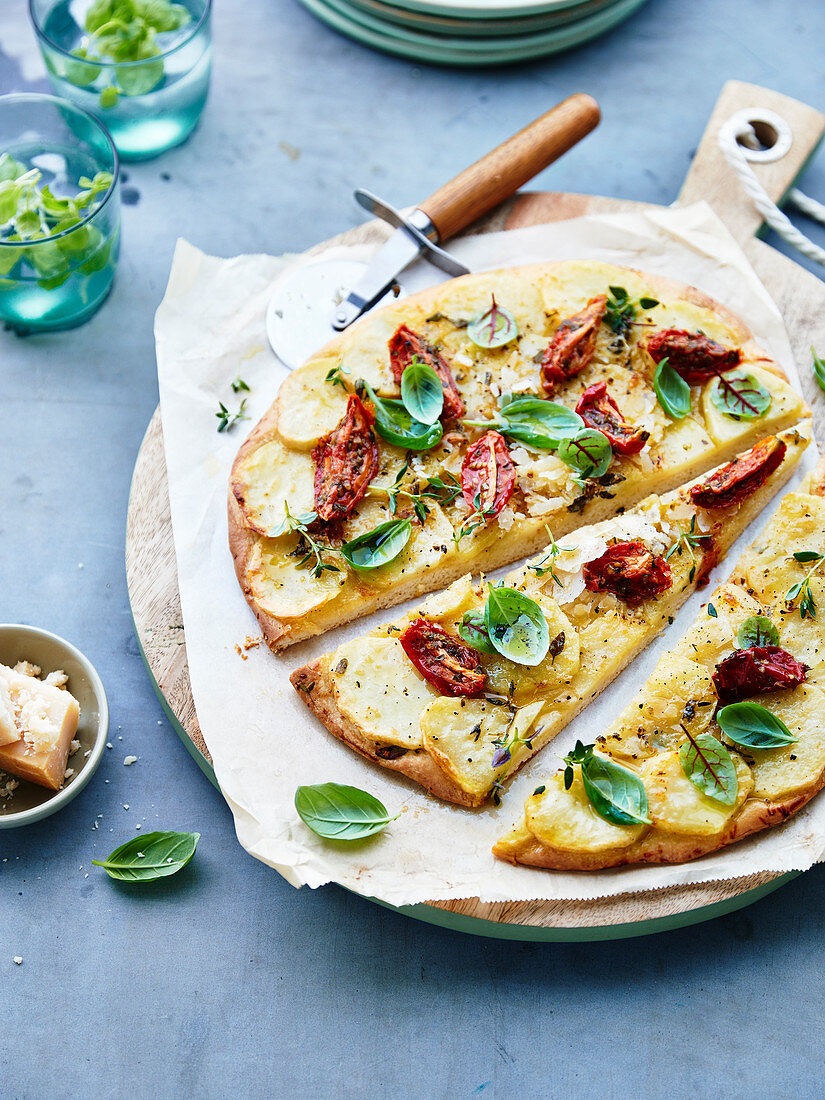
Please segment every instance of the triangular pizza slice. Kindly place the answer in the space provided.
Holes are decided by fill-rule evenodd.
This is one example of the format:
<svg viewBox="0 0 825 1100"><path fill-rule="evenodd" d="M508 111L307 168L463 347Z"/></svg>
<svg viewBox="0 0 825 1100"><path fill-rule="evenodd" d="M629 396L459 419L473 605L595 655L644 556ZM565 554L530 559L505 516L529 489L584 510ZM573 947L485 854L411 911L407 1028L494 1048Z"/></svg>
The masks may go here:
<svg viewBox="0 0 825 1100"><path fill-rule="evenodd" d="M242 446L233 467L229 500L229 537L239 583L274 651L390 605L442 588L466 572L490 572L542 548L548 525L557 538L633 506L646 495L671 490L805 416L804 402L741 321L693 287L605 263L569 261L472 275L446 283L369 314L285 379L276 401Z"/></svg>
<svg viewBox="0 0 825 1100"><path fill-rule="evenodd" d="M493 854L512 863L555 869L590 870L636 863L673 863L691 860L786 820L809 802L825 783L825 460L796 490L786 495L771 521L740 559L728 581L716 589L691 629L673 649L662 656L651 677L612 725L590 746L578 744L565 760L565 768L541 783L526 801L524 819L495 845Z"/></svg>
<svg viewBox="0 0 825 1100"><path fill-rule="evenodd" d="M309 707L336 737L376 763L410 777L443 799L468 807L483 804L515 770L559 733L671 621L676 612L794 469L809 440L808 423L764 440L716 471L662 496L653 495L619 517L584 527L552 543L528 564L498 581L474 583L469 574L400 619L350 641L293 673L292 681Z"/></svg>

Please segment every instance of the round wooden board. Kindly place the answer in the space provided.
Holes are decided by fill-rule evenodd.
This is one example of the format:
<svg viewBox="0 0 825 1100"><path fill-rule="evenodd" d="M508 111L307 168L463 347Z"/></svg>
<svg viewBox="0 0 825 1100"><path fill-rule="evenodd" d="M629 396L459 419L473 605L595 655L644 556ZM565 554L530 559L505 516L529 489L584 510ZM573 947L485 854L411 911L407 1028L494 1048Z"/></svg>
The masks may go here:
<svg viewBox="0 0 825 1100"><path fill-rule="evenodd" d="M126 554L127 579L135 629L150 675L173 725L206 775L215 783L211 760L197 721L188 672L171 523L160 414L157 410L149 425L136 462L129 503ZM483 903L477 898L404 907L400 911L427 922L477 934L528 940L595 940L645 934L698 922L746 906L795 876L765 873L719 882L703 883L583 902L536 900L513 903ZM801 105L797 120L789 99L733 82L725 87L680 197L684 203L706 196L740 242L784 316L802 378L804 395L814 410L815 435L821 440L825 421L825 400L810 372L810 346L825 348L825 283L752 236L760 222L747 207L734 182L725 181L725 166L708 134L736 109L756 101L790 115L796 136L807 127L799 144L809 153L822 135L822 116ZM472 229L480 233L558 221L587 214L641 209L643 204L578 194L523 192ZM315 253L334 243L356 243L384 239L385 227L379 223L369 223L310 250ZM773 165L770 189L777 197L787 190L802 164L801 160L782 173Z"/></svg>

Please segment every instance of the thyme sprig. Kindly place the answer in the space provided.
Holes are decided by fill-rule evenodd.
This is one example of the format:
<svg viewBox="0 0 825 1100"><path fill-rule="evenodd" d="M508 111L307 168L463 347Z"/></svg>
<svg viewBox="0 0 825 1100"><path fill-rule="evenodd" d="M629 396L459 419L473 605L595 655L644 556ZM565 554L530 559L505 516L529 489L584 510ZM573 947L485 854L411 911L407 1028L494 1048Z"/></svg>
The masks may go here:
<svg viewBox="0 0 825 1100"><path fill-rule="evenodd" d="M419 522L423 525L430 511L430 501L445 506L451 504L461 492L460 481L453 475L448 473L443 477L428 477L422 488L417 480L408 488L403 488L403 483L411 468L409 457L399 470L392 484L387 486L371 485L370 492L385 492L388 497L391 514L396 515L400 496L408 499Z"/></svg>
<svg viewBox="0 0 825 1100"><path fill-rule="evenodd" d="M350 373L340 364L330 369L325 376L325 381L334 386L338 386L343 389L346 394L350 392L344 375Z"/></svg>
<svg viewBox="0 0 825 1100"><path fill-rule="evenodd" d="M813 346L811 345L812 363L815 379L820 388L825 392L825 359L818 356Z"/></svg>
<svg viewBox="0 0 825 1100"><path fill-rule="evenodd" d="M268 533L270 537L277 537L289 533L297 533L299 537L298 545L291 556L298 556L300 560L297 563L299 567L310 565L313 578L319 578L324 571L341 571L340 567L325 560L324 554L341 553L340 549L318 541L309 530L309 526L317 519L317 514L313 511L296 515L291 514L288 502L284 501L285 518Z"/></svg>
<svg viewBox="0 0 825 1100"><path fill-rule="evenodd" d="M680 557L685 549L691 558L691 565L688 576L688 583L692 583L695 577L697 565L695 548L700 548L702 542L713 537L709 534L695 534L696 514L691 517L690 526L686 532L679 526L679 536L677 540L668 550L664 556L667 561L677 552Z"/></svg>
<svg viewBox="0 0 825 1100"><path fill-rule="evenodd" d="M548 527L544 527L550 539L550 545L548 550L538 562L528 564L528 568L532 570L538 579L549 574L556 585L562 587L563 583L555 573L556 560L561 553L573 553L579 546L562 546L556 542Z"/></svg>
<svg viewBox="0 0 825 1100"><path fill-rule="evenodd" d="M624 287L610 286L604 321L617 335L625 335L632 325L646 325L648 322L636 322L635 318L639 308L646 310L651 309L658 305L659 301L651 297L642 296L638 299L632 299Z"/></svg>
<svg viewBox="0 0 825 1100"><path fill-rule="evenodd" d="M249 419L249 415L246 412L246 406L247 402L245 398L240 403L239 408L233 412L229 410L223 402L219 402L219 409L215 414L219 422L217 430L220 432L229 431L234 425L240 421Z"/></svg>
<svg viewBox="0 0 825 1100"><path fill-rule="evenodd" d="M807 618L816 619L817 607L814 599L810 583L811 578L825 561L825 554L810 550L796 551L792 556L799 563L813 563L803 580L793 585L785 592L783 599L792 611L796 601L801 596L799 607L800 616L803 620Z"/></svg>

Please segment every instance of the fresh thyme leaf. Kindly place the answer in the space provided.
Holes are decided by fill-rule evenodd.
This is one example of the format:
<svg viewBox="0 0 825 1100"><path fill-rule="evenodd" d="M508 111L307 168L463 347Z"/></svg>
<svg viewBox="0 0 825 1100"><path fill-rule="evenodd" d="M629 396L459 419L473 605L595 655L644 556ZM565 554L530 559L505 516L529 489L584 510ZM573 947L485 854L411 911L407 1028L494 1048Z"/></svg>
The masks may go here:
<svg viewBox="0 0 825 1100"><path fill-rule="evenodd" d="M549 574L556 585L561 587L562 583L555 572L556 560L561 553L571 553L578 549L576 545L568 547L558 544L547 527L546 530L551 542L544 556L536 562L528 563L527 567L535 573L536 577L540 578Z"/></svg>
<svg viewBox="0 0 825 1100"><path fill-rule="evenodd" d="M513 753L518 745L522 744L532 751L532 743L537 734L535 733L525 739L516 733L509 739L505 736L499 737L492 742L495 747L491 761L491 768L496 769L505 765L511 761ZM516 714L515 709L511 715L509 727L513 723Z"/></svg>
<svg viewBox="0 0 825 1100"><path fill-rule="evenodd" d="M736 420L757 418L765 414L770 408L772 399L769 391L751 374L739 369L735 369L719 374L713 381L710 392L711 401L724 414Z"/></svg>
<svg viewBox="0 0 825 1100"><path fill-rule="evenodd" d="M298 787L295 794L295 807L302 821L317 835L327 839L346 841L361 840L381 831L401 814L390 816L384 804L363 789L331 782Z"/></svg>
<svg viewBox="0 0 825 1100"><path fill-rule="evenodd" d="M794 743L798 740L790 731L783 721L766 708L752 701L743 701L727 705L718 711L716 719L724 734L737 746L753 749L770 749Z"/></svg>
<svg viewBox="0 0 825 1100"><path fill-rule="evenodd" d="M740 648L747 649L756 646L764 646L768 645L775 646L779 644L779 632L770 619L764 616L751 616L740 625L737 632L737 640Z"/></svg>
<svg viewBox="0 0 825 1100"><path fill-rule="evenodd" d="M334 386L338 386L346 392L349 392L348 386L344 376L347 372L340 363L338 365L330 369L325 376L325 381L330 383Z"/></svg>
<svg viewBox="0 0 825 1100"><path fill-rule="evenodd" d="M155 831L132 838L117 848L104 860L92 860L93 865L102 867L111 878L126 882L147 882L174 875L189 863L195 852L200 837L200 833L168 832Z"/></svg>
<svg viewBox="0 0 825 1100"><path fill-rule="evenodd" d="M811 346L811 352L812 356L814 377L821 390L825 390L825 360L817 356L815 349Z"/></svg>
<svg viewBox="0 0 825 1100"><path fill-rule="evenodd" d="M219 410L215 414L219 422L217 432L224 432L229 430L238 422L250 418L246 412L246 399L243 399L235 412L230 411L223 402L219 402Z"/></svg>
<svg viewBox="0 0 825 1100"><path fill-rule="evenodd" d="M668 358L664 357L658 364L654 373L653 386L658 402L667 416L674 420L684 419L690 411L691 404L690 395L690 388L686 381L670 366Z"/></svg>
<svg viewBox="0 0 825 1100"><path fill-rule="evenodd" d="M625 335L630 327L635 321L638 309L649 310L660 304L657 299L645 296L638 299L631 299L626 289L618 286L610 286L605 315L605 323L618 335Z"/></svg>
<svg viewBox="0 0 825 1100"><path fill-rule="evenodd" d="M285 500L284 505L285 517L267 532L268 537L278 537L290 533L296 533L300 536L298 546L295 553L301 555L298 566L312 565L312 576L317 579L325 571L340 572L340 568L326 560L324 555L342 552L316 540L309 530L309 525L318 518L314 511L294 516Z"/></svg>
<svg viewBox="0 0 825 1100"><path fill-rule="evenodd" d="M687 738L679 748L679 760L684 774L701 793L725 805L734 805L738 796L739 786L735 765L726 747L715 737L707 732L693 735L683 723L682 728Z"/></svg>
<svg viewBox="0 0 825 1100"><path fill-rule="evenodd" d="M825 555L822 554L816 551L808 550L794 552L792 556L794 560L801 563L818 562L822 560Z"/></svg>
<svg viewBox="0 0 825 1100"><path fill-rule="evenodd" d="M695 534L696 514L691 517L690 527L686 532L679 526L679 535L676 542L665 552L665 559L668 560L677 552L681 558L682 553L686 550L690 557L691 561L688 577L688 583L692 583L695 577L697 564L695 550L702 542L713 538L708 534Z"/></svg>
<svg viewBox="0 0 825 1100"><path fill-rule="evenodd" d="M800 595L802 596L799 605L800 616L803 620L807 618L816 619L817 607L813 594L810 582L811 578L820 568L825 560L825 556L815 551L797 551L792 556L799 563L813 562L812 566L803 579L793 585L785 592L783 599L785 603L792 606Z"/></svg>
<svg viewBox="0 0 825 1100"><path fill-rule="evenodd" d="M233 393L237 394L242 391L250 392L250 386L238 375L232 383L231 386Z"/></svg>
<svg viewBox="0 0 825 1100"><path fill-rule="evenodd" d="M707 606L707 612L710 617L717 618L718 616L717 610L713 604L709 602Z"/></svg>

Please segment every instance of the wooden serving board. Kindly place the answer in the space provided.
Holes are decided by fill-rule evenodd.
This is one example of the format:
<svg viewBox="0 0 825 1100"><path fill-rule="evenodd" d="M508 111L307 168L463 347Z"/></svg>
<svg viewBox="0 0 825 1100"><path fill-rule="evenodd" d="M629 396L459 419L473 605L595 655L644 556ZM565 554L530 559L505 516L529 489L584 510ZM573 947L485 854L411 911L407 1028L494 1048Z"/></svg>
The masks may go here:
<svg viewBox="0 0 825 1100"><path fill-rule="evenodd" d="M825 117L814 109L771 91L738 82L725 84L678 200L687 203L703 198L709 201L741 245L785 318L807 401L813 409L816 439L825 440L825 396L817 387L811 371L810 346L825 350L825 283L756 238L762 222L716 145L716 133L733 112L750 107L773 110L785 119L793 132L792 148L781 160L755 168L761 183L776 202L782 198L817 147L825 131ZM198 725L188 672L171 523L160 414L157 409L149 425L136 461L129 503L126 552L127 579L136 632L149 671L170 718L204 773L215 783L209 752ZM530 901L515 903L482 903L476 898L408 907L401 910L428 922L506 938L543 939L592 939L637 934L693 923L748 904L793 876L765 873L727 881L698 884L590 901ZM645 204L581 194L543 192L518 194L476 225L471 232L482 233L559 221L587 214L642 209ZM331 244L379 241L387 234L382 223L369 223L309 250L318 253Z"/></svg>

